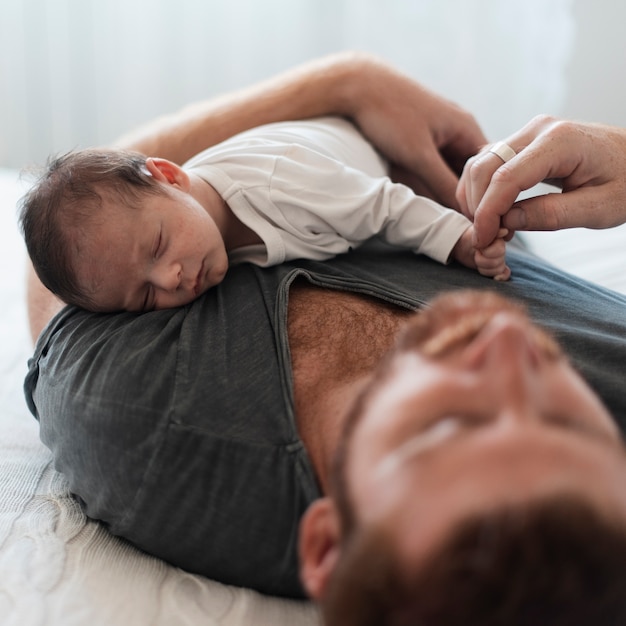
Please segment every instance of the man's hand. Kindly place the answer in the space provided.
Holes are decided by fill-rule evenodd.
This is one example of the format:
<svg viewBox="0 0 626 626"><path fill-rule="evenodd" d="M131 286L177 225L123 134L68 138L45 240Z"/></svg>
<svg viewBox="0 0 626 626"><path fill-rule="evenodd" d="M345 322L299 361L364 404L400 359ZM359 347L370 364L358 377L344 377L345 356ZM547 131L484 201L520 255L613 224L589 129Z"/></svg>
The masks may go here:
<svg viewBox="0 0 626 626"><path fill-rule="evenodd" d="M483 249L493 241L501 227L513 230L554 230L574 227L607 228L626 222L626 130L603 125L565 121L546 116L539 116L505 140L518 154L505 163L487 147L467 162L457 189L457 199L463 213L474 221L476 248ZM541 182L547 182L561 187L563 193L551 193L516 202L517 195Z"/></svg>
<svg viewBox="0 0 626 626"><path fill-rule="evenodd" d="M467 159L478 151L487 142L484 134L471 114L425 88L407 76L375 59L366 56L348 93L350 101L356 105L350 116L370 142L397 168L406 172L401 181L409 184L418 194L427 196L446 206L459 208L455 195L458 178Z"/></svg>

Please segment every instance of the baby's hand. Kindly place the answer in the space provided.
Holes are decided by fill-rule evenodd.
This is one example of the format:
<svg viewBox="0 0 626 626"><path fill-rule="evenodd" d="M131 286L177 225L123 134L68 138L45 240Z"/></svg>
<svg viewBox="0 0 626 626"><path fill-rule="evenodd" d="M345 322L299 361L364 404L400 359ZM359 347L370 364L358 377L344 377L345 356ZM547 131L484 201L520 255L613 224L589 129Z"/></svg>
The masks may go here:
<svg viewBox="0 0 626 626"><path fill-rule="evenodd" d="M505 261L506 241L508 234L508 230L503 228L499 230L497 238L488 246L481 250L476 250L473 246L473 226L470 226L463 234L455 246L452 255L457 261L466 266L478 270L481 275L491 277L499 281L505 281L509 279L511 272Z"/></svg>
<svg viewBox="0 0 626 626"><path fill-rule="evenodd" d="M474 255L474 259L476 267L480 274L493 278L498 281L504 281L508 280L511 274L510 268L506 264L505 258L506 246L506 238L509 233L508 229L500 228L496 237L490 245L480 250L476 249Z"/></svg>

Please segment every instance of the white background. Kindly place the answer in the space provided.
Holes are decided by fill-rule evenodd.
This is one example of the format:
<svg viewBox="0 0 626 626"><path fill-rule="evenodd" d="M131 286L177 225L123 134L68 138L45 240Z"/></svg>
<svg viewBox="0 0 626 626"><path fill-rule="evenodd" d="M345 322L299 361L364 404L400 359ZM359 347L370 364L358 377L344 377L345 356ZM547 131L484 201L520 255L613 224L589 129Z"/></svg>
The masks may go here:
<svg viewBox="0 0 626 626"><path fill-rule="evenodd" d="M311 58L342 49L361 49L380 55L414 77L473 111L491 139L502 138L540 112L626 125L626 90L624 86L626 4L609 0L329 0L11 0L2 0L0 31L0 166L18 167L41 163L50 153L109 142L136 125L195 100L246 85Z"/></svg>

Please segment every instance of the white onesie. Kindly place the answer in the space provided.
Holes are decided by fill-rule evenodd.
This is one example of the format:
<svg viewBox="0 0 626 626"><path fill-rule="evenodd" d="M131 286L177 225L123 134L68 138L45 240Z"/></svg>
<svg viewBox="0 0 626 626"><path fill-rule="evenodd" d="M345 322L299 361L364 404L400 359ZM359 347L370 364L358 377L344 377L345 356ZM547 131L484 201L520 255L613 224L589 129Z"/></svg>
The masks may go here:
<svg viewBox="0 0 626 626"><path fill-rule="evenodd" d="M264 244L241 247L230 252L231 263L251 262L261 266L273 265L297 258L323 260L348 251L377 235L389 243L426 255L442 263L446 263L455 244L471 223L463 215L416 194L407 186L392 182L387 175L387 164L351 123L341 118L326 118L269 124L239 134L198 154L185 164L185 169L196 173L216 190L240 220L259 235Z"/></svg>

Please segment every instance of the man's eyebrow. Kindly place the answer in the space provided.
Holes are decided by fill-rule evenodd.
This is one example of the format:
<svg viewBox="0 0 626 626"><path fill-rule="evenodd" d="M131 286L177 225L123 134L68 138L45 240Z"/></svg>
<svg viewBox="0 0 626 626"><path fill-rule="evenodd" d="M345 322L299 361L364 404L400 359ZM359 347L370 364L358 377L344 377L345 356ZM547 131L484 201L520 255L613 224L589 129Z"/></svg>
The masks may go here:
<svg viewBox="0 0 626 626"><path fill-rule="evenodd" d="M379 477L389 473L396 467L408 458L420 456L423 453L438 446L458 433L459 429L458 423L451 421L452 415L447 417L443 417L436 423L426 428L424 432L417 433L407 441L397 448L394 453L385 458L378 467L376 471Z"/></svg>

